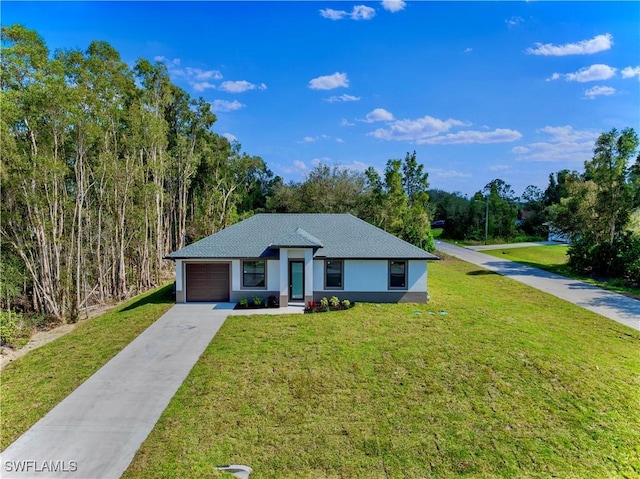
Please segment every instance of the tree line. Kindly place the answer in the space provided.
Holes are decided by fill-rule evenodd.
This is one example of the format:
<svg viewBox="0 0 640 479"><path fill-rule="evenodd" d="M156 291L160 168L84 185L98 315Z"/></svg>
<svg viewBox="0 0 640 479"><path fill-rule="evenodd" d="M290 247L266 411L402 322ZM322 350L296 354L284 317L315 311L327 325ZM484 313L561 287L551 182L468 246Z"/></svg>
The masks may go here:
<svg viewBox="0 0 640 479"><path fill-rule="evenodd" d="M92 42L86 50L59 50L51 53L38 33L18 25L3 27L0 83L1 195L0 310L35 312L54 319L74 320L90 306L120 300L161 283L170 277L170 263L163 259L166 254L258 212L351 213L425 250L434 249L431 221L444 220L444 237L467 240L502 238L508 241L521 234L537 239L546 233L551 222L574 241L569 253L572 267L599 274L603 271L640 282L640 240L631 227L640 204L640 159L635 158L639 142L633 129L603 133L596 144L593 161L587 162L583 173L565 170L551 175L545 191L530 185L518 199L510 185L496 178L471 197L429 189L428 174L414 152L388 161L382 173L371 167L364 172L319 163L302 182L285 182L271 172L261 158L242 152L240 145L213 132L216 119L210 104L172 84L165 64L140 59L130 68L107 42ZM608 269L596 267L593 257L600 258L598 264L617 265Z"/></svg>
<svg viewBox="0 0 640 479"><path fill-rule="evenodd" d="M216 119L207 101L193 98L171 82L165 65L139 59L131 69L106 42L92 42L86 50L59 50L51 54L39 34L18 25L2 28L2 50L0 88L2 159L1 182L2 290L0 307L37 311L51 317L75 319L81 311L94 304L122 299L166 280L167 265L163 258L168 252L183 247L186 241L216 232L264 205L264 189L273 176L261 158L243 153L238 145L211 131Z"/></svg>
<svg viewBox="0 0 640 479"><path fill-rule="evenodd" d="M516 197L512 187L499 179L493 180L470 198L457 193L430 191L433 217L444 220L443 237L452 239L476 241L501 239L505 242L518 236L522 239L541 239L547 236L550 228L571 243L568 251L569 265L575 272L607 278L620 278L640 286L640 155L638 151L639 141L636 133L631 127L619 131L615 129L602 133L595 142L592 159L584 162L584 171L561 170L549 175L549 183L544 191L533 185L528 186L520 197Z"/></svg>
<svg viewBox="0 0 640 479"><path fill-rule="evenodd" d="M19 25L3 27L0 90L2 152L0 309L42 314L53 320L75 320L91 306L120 300L159 284L171 276L170 263L162 258L167 254L257 212L350 212L421 247L434 248L428 218L428 176L414 154L389 161L382 177L372 167L364 173L319 164L302 183L286 183L274 176L260 157L243 153L239 143L230 141L212 131L216 118L206 100L195 98L171 82L165 65L140 59L130 68L107 42L92 42L86 50L58 50L51 53L40 35Z"/></svg>

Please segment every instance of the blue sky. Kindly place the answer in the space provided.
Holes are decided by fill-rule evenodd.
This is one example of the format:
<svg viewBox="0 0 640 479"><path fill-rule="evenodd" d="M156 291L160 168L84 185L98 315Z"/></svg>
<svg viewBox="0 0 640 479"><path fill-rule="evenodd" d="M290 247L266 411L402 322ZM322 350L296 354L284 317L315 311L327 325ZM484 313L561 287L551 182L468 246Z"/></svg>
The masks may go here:
<svg viewBox="0 0 640 479"><path fill-rule="evenodd" d="M274 173L298 182L318 161L362 170L371 165L382 171L389 158L402 158L413 149L429 173L430 186L471 195L495 177L507 181L519 196L528 184L546 188L549 173L565 168L582 170L583 162L591 157L594 140L602 131L630 126L640 133L640 2L406 2L397 0L380 2L264 2L2 2L2 25L20 23L39 32L50 48L87 48L92 40L108 41L131 66L140 57L167 63L173 82L210 102L217 116L214 131L239 141L247 153L261 156Z"/></svg>

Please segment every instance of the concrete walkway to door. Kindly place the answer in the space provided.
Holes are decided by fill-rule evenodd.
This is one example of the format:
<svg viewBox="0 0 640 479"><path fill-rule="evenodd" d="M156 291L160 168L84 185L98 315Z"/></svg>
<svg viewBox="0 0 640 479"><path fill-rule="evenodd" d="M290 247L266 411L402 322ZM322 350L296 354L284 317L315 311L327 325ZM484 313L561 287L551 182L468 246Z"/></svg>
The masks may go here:
<svg viewBox="0 0 640 479"><path fill-rule="evenodd" d="M173 396L228 316L240 312L232 310L234 304L189 303L174 306L118 354L4 451L1 455L1 478L67 478L100 479L119 478L129 465L139 447L148 435ZM282 308L258 312L277 314L302 312L302 308Z"/></svg>
<svg viewBox="0 0 640 479"><path fill-rule="evenodd" d="M580 281L504 259L503 260L465 248L438 241L436 241L436 249L442 252L510 278L570 302L632 328L640 331L640 301L584 283Z"/></svg>

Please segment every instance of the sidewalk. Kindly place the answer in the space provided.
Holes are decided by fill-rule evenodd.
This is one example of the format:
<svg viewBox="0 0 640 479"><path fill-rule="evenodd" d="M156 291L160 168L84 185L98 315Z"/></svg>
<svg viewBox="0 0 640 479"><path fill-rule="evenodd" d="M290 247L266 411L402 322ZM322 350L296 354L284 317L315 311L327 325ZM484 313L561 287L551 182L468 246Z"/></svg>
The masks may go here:
<svg viewBox="0 0 640 479"><path fill-rule="evenodd" d="M535 268L530 267L507 260L501 260L491 256L436 240L436 249L442 252L500 274L565 300L637 330L640 330L640 301L590 285L586 283Z"/></svg>

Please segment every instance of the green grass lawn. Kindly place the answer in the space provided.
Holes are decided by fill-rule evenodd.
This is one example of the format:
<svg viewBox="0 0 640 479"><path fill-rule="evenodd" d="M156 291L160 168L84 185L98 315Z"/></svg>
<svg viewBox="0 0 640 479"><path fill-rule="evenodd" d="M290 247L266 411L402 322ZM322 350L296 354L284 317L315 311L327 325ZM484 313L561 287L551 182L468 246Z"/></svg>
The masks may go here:
<svg viewBox="0 0 640 479"><path fill-rule="evenodd" d="M429 305L358 305L350 311L313 315L229 317L179 390L123 477L128 478L196 478L216 476L212 466L233 463L247 464L255 468L251 478L403 478L494 477L631 478L640 476L640 333L578 307L495 274L477 274L477 266L450 259L430 264L429 278L432 301Z"/></svg>
<svg viewBox="0 0 640 479"><path fill-rule="evenodd" d="M541 246L518 248L514 248L480 251L483 253L488 254L501 259L506 259L537 268L543 269L549 271L572 278L581 280L599 287L640 299L640 288L635 288L630 286L625 282L621 280L606 281L575 274L566 264L568 259L567 254L568 246L564 245L554 245L550 246Z"/></svg>
<svg viewBox="0 0 640 479"><path fill-rule="evenodd" d="M119 352L174 304L171 294L172 284L139 296L109 312L81 324L70 333L29 353L5 367L1 374L1 400L2 404L0 450L4 449Z"/></svg>

